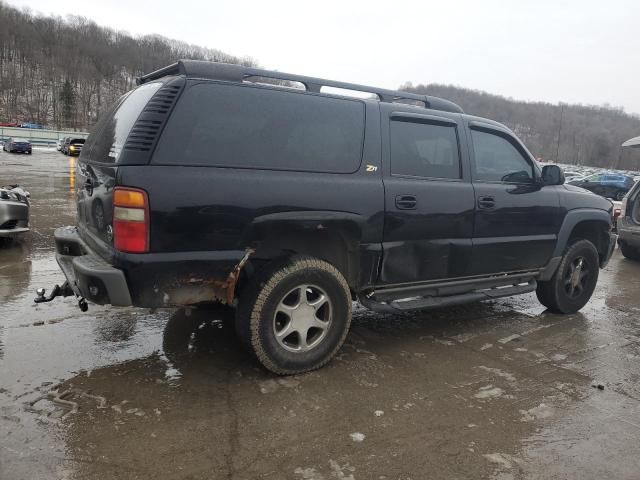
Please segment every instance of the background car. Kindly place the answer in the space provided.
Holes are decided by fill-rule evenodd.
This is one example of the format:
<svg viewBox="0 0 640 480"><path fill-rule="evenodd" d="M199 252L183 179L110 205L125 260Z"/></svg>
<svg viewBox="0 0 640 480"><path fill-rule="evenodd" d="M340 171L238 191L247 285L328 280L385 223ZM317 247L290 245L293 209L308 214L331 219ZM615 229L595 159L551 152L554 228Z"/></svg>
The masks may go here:
<svg viewBox="0 0 640 480"><path fill-rule="evenodd" d="M32 154L32 144L27 140L13 137L6 140L3 145L3 150L10 153L23 153Z"/></svg>
<svg viewBox="0 0 640 480"><path fill-rule="evenodd" d="M29 192L17 185L0 187L0 241L4 238L12 238L29 230Z"/></svg>
<svg viewBox="0 0 640 480"><path fill-rule="evenodd" d="M618 244L623 255L627 258L634 260L640 260L640 183L636 183L622 201L621 211L618 217L617 225L618 235Z"/></svg>
<svg viewBox="0 0 640 480"><path fill-rule="evenodd" d="M65 154L63 155L68 155L68 147L70 143L71 139L71 137L65 137L63 140L61 148L61 153Z"/></svg>
<svg viewBox="0 0 640 480"><path fill-rule="evenodd" d="M568 182L569 184L584 188L606 198L621 201L634 184L634 180L631 176L614 172L606 172L602 173L596 173L581 179Z"/></svg>
<svg viewBox="0 0 640 480"><path fill-rule="evenodd" d="M66 144L66 154L72 156L79 156L81 152L83 146L86 140L82 138L70 138L68 144Z"/></svg>
<svg viewBox="0 0 640 480"><path fill-rule="evenodd" d="M565 182L567 183L578 180L582 180L584 177L583 173L572 171L564 171L565 178Z"/></svg>
<svg viewBox="0 0 640 480"><path fill-rule="evenodd" d="M57 151L61 151L62 147L62 145L65 139L63 138L59 138L56 142L56 149Z"/></svg>

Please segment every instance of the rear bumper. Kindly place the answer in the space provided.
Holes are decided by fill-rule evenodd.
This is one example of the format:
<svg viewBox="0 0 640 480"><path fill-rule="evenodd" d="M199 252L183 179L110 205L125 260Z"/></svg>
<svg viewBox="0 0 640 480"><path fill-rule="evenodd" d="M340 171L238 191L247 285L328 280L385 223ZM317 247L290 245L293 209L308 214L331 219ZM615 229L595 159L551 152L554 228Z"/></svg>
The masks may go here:
<svg viewBox="0 0 640 480"><path fill-rule="evenodd" d="M136 254L116 253L110 263L105 260L83 240L76 227L62 227L55 230L56 259L74 293L93 303L152 308L182 306L216 302L231 304L240 272L254 250L211 252L181 252Z"/></svg>
<svg viewBox="0 0 640 480"><path fill-rule="evenodd" d="M640 248L640 226L633 226L629 224L631 222L624 222L620 219L618 222L618 242L636 248Z"/></svg>
<svg viewBox="0 0 640 480"><path fill-rule="evenodd" d="M0 200L0 237L9 237L18 235L29 231L29 205L21 202L6 200Z"/></svg>
<svg viewBox="0 0 640 480"><path fill-rule="evenodd" d="M56 259L67 280L69 285L76 294L96 304L110 304L116 306L131 306L132 302L127 282L123 271L113 267L92 251L80 237L76 227L60 227L53 232L56 244Z"/></svg>

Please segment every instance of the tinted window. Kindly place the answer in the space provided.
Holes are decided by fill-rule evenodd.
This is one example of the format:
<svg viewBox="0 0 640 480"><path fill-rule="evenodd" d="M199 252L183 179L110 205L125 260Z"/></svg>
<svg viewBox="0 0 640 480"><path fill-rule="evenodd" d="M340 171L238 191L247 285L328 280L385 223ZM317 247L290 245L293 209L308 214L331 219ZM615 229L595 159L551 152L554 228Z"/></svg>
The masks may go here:
<svg viewBox="0 0 640 480"><path fill-rule="evenodd" d="M510 141L499 135L471 129L475 155L475 176L476 180L516 183L530 183L533 178L533 166Z"/></svg>
<svg viewBox="0 0 640 480"><path fill-rule="evenodd" d="M153 159L154 163L204 165L231 167L348 173L356 171L360 166L364 129L364 105L360 102L262 88L214 84L198 84L187 90L178 103L168 123Z"/></svg>
<svg viewBox="0 0 640 480"><path fill-rule="evenodd" d="M84 151L88 153L90 160L110 163L117 162L130 130L143 109L154 94L161 87L162 83L158 82L143 85L128 93L113 107L101 117L92 134L88 137Z"/></svg>
<svg viewBox="0 0 640 480"><path fill-rule="evenodd" d="M457 179L461 178L460 163L457 135L455 127L404 121L392 121L390 130L391 160L391 174L440 178Z"/></svg>

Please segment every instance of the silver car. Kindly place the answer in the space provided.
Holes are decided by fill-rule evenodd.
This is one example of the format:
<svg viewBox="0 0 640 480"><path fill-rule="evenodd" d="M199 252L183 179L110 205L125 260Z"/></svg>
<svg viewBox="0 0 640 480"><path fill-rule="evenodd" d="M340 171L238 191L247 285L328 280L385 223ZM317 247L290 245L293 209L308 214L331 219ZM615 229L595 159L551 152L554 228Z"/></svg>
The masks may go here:
<svg viewBox="0 0 640 480"><path fill-rule="evenodd" d="M621 211L618 221L618 244L623 255L628 258L635 260L640 260L640 182L636 182L635 184L627 194L622 202Z"/></svg>
<svg viewBox="0 0 640 480"><path fill-rule="evenodd" d="M29 231L29 211L30 205L29 200L30 196L28 192L17 185L0 187L0 238L7 237L14 237L18 235Z"/></svg>

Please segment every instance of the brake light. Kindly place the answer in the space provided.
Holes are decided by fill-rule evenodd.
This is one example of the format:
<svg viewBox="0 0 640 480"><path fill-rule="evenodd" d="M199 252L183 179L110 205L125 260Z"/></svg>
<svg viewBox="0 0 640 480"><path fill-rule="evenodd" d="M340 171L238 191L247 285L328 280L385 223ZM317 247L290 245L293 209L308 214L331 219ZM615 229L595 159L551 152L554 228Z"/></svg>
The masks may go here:
<svg viewBox="0 0 640 480"><path fill-rule="evenodd" d="M146 253L149 249L149 206L147 193L139 189L123 187L115 187L113 194L113 224L114 246L118 250L129 253Z"/></svg>

